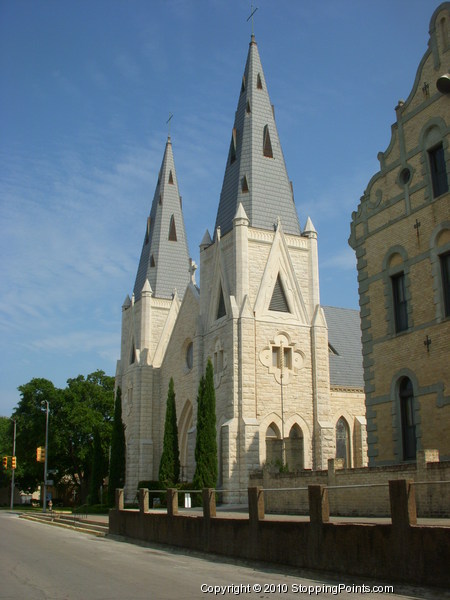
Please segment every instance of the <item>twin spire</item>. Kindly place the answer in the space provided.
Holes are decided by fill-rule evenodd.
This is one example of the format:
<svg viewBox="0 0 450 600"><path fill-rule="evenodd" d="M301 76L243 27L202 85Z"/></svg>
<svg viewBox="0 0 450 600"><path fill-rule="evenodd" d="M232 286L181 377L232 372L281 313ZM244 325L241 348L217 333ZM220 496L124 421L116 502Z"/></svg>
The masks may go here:
<svg viewBox="0 0 450 600"><path fill-rule="evenodd" d="M190 280L189 269L189 256L183 216L175 168L171 139L168 137L151 209L150 215L147 220L143 246L134 288L135 301L139 299L146 280L148 280L154 295L161 298L171 298L176 289L181 299Z"/></svg>
<svg viewBox="0 0 450 600"><path fill-rule="evenodd" d="M288 177L263 70L255 38L252 33L234 124L231 133L230 146L216 220L215 231L219 228L222 236L231 231L238 206L242 204L251 227L273 231L280 219L287 234L302 235L294 201L292 187ZM134 297L138 300L147 278L155 297L170 298L176 288L181 298L190 280L189 269L189 255L170 137L168 138L150 213L147 222L144 241L134 289Z"/></svg>
<svg viewBox="0 0 450 600"><path fill-rule="evenodd" d="M255 38L252 34L233 127L215 228L220 227L222 236L232 229L232 222L240 203L242 203L251 227L272 230L280 217L285 233L300 235L300 227L293 197L292 187L288 177L276 126L273 108L270 99Z"/></svg>

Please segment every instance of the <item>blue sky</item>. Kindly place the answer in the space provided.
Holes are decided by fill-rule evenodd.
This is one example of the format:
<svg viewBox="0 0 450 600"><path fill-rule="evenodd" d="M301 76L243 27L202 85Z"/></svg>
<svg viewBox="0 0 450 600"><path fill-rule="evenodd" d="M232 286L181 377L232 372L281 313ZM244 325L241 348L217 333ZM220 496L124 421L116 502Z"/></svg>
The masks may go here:
<svg viewBox="0 0 450 600"><path fill-rule="evenodd" d="M213 228L251 30L249 1L237 0L0 0L0 276L0 415L9 416L20 398L16 388L34 377L45 377L63 388L68 378L100 369L113 376L120 348L121 305L134 283L146 223L168 132L166 122L172 112L171 134L190 252L198 264L198 246L206 229ZM347 243L350 219L371 176L378 170L377 154L388 147L397 101L409 95L420 60L427 48L429 22L438 0L256 0L255 33L290 178L293 182L297 208L302 227L309 215L318 231L322 304L358 308L355 258Z"/></svg>

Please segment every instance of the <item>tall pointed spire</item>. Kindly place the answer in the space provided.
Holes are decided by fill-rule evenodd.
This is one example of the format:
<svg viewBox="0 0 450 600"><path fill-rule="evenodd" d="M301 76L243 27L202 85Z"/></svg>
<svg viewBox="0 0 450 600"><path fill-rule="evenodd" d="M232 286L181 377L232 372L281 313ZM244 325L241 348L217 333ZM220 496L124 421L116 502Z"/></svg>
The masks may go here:
<svg viewBox="0 0 450 600"><path fill-rule="evenodd" d="M288 177L270 100L255 38L252 33L231 139L230 149L227 161L215 228L220 227L222 236L232 229L232 221L241 202L252 227L273 230L280 216L285 233L300 235L300 227L294 202L292 188Z"/></svg>
<svg viewBox="0 0 450 600"><path fill-rule="evenodd" d="M190 280L189 269L189 256L183 216L170 137L168 137L149 218L147 220L146 231L134 288L135 300L139 299L146 280L148 279L154 296L162 298L170 298L176 288L181 299Z"/></svg>

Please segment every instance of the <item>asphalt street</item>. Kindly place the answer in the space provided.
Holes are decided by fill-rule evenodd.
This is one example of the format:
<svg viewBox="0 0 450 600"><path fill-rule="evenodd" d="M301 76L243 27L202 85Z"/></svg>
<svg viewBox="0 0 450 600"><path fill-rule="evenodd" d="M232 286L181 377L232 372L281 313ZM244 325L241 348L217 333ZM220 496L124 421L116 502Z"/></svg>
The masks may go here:
<svg viewBox="0 0 450 600"><path fill-rule="evenodd" d="M204 555L191 555L183 551L152 545L138 545L118 538L100 537L22 519L7 511L0 511L0 600L167 600L241 596L256 599L330 598L348 599L352 598L402 600L409 598L443 599L443 590L416 589L395 585L393 593L364 592L362 586L381 585L385 583L308 574L260 564L244 564ZM339 590L339 584L347 589Z"/></svg>

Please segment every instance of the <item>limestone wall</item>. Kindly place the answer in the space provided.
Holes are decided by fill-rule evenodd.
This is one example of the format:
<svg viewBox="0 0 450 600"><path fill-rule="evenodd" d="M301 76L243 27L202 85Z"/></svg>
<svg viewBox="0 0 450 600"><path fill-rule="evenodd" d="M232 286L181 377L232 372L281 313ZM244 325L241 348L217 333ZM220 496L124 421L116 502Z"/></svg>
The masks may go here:
<svg viewBox="0 0 450 600"><path fill-rule="evenodd" d="M308 485L319 484L328 486L330 509L331 515L371 517L383 517L390 514L389 493L388 481L398 479L405 479L416 482L415 491L418 517L450 517L450 461L439 462L438 451L427 450L419 453L417 463L356 469L335 469L337 461L329 460L329 470L315 472L311 471L283 474L266 471L250 476L250 485L261 486L265 491L266 512L274 513L307 514L308 508Z"/></svg>

